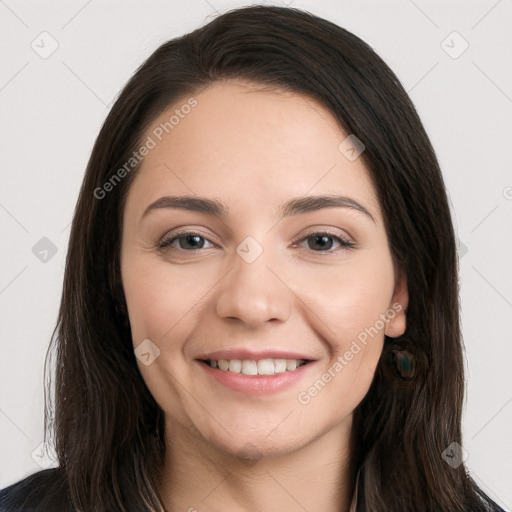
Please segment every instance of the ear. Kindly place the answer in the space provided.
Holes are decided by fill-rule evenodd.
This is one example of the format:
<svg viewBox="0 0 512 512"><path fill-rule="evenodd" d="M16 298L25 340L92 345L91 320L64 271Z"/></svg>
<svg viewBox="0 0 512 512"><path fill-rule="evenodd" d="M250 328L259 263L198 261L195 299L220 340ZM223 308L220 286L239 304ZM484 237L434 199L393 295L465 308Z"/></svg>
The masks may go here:
<svg viewBox="0 0 512 512"><path fill-rule="evenodd" d="M406 312L408 305L409 297L406 277L403 272L401 272L396 274L394 291L389 306L389 311L393 311L395 315L391 317L385 328L385 335L393 338L401 336L405 332L407 324L406 321Z"/></svg>

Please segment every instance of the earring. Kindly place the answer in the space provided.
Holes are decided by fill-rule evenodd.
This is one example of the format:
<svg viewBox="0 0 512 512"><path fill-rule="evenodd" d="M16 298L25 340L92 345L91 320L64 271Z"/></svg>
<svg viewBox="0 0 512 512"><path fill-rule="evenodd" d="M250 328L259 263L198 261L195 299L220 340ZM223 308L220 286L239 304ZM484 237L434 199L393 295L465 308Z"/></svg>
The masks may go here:
<svg viewBox="0 0 512 512"><path fill-rule="evenodd" d="M403 381L410 381L414 379L416 375L416 370L417 368L415 356L410 352L397 345L391 346L391 358L392 366L397 377Z"/></svg>

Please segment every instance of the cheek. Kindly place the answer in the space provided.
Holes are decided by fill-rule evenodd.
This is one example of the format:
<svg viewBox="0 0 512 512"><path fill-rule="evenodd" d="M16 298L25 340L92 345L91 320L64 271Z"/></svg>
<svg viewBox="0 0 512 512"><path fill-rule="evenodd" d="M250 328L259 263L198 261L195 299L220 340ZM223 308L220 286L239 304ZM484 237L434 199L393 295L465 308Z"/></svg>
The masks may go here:
<svg viewBox="0 0 512 512"><path fill-rule="evenodd" d="M134 347L147 338L154 342L161 351L176 353L181 350L183 345L206 301L200 299L207 296L215 280L206 266L183 266L172 268L168 262L160 261L147 255L128 254L122 263L122 278L130 322Z"/></svg>
<svg viewBox="0 0 512 512"><path fill-rule="evenodd" d="M197 283L211 281L196 273L180 269L171 271L168 263L157 261L149 255L130 253L122 261L122 278L130 321L132 338L134 349L147 338L159 349L159 354L154 358L154 349L149 365L144 364L142 359L137 358L137 364L145 383L158 404L166 411L173 411L174 419L184 425L188 425L187 410L187 395L180 384L187 381L187 366L183 358L183 348L192 330L200 309L199 299L207 292L206 284L203 291Z"/></svg>
<svg viewBox="0 0 512 512"><path fill-rule="evenodd" d="M304 286L301 292L301 297L311 310L309 321L324 338L329 356L313 381L305 384L303 399L299 396L299 403L305 404L314 400L318 407L318 415L326 414L335 416L343 410L347 413L355 408L364 397L370 386L382 351L386 324L395 315L389 303L393 294L394 276L391 256L384 251L362 255L345 266L327 267L315 272L315 279L311 279L312 286ZM339 405L335 412L331 407L334 402Z"/></svg>
<svg viewBox="0 0 512 512"><path fill-rule="evenodd" d="M305 277L306 270L301 276L302 285L298 294L306 304L311 305L326 327L323 331L330 342L330 346L337 351L344 351L348 342L377 324L378 331L383 331L382 322L377 322L384 313L389 309L394 287L394 274L391 256L385 250L359 254L342 265L318 267L310 277Z"/></svg>

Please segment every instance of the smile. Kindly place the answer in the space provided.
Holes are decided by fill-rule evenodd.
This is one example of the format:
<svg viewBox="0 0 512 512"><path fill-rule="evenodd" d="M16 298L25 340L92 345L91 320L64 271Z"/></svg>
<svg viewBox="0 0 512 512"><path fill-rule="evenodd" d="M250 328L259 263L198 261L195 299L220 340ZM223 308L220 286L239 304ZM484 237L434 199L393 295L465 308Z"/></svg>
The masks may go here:
<svg viewBox="0 0 512 512"><path fill-rule="evenodd" d="M196 360L212 383L220 384L225 388L249 395L268 395L290 387L301 379L316 366L314 360L294 359L273 359L267 358L258 360L244 359L220 359L216 360L204 359Z"/></svg>
<svg viewBox="0 0 512 512"><path fill-rule="evenodd" d="M287 372L294 371L299 367L310 361L299 359L280 359L267 358L258 360L245 359L243 360L237 359L232 359L204 360L213 368L219 368L220 370L227 371L234 373L241 373L245 375L272 375Z"/></svg>

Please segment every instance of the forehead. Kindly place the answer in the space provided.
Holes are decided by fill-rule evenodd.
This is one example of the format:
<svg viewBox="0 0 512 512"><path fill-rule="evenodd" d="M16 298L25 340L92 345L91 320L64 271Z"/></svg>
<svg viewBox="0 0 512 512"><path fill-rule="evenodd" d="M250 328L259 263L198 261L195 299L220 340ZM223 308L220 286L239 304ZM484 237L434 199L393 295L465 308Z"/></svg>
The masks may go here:
<svg viewBox="0 0 512 512"><path fill-rule="evenodd" d="M317 101L309 97L248 82L231 80L215 83L199 93L183 97L163 112L150 126L143 139L151 138L153 147L144 158L127 199L135 195L141 208L165 193L174 195L178 193L220 197L227 203L238 203L240 207L254 206L267 209L284 202L287 198L315 194L335 193L356 196L358 201L365 202L377 218L379 207L374 188L362 158L349 160L338 146L348 137L330 111Z"/></svg>

